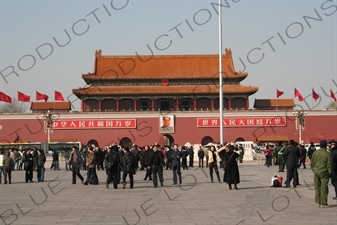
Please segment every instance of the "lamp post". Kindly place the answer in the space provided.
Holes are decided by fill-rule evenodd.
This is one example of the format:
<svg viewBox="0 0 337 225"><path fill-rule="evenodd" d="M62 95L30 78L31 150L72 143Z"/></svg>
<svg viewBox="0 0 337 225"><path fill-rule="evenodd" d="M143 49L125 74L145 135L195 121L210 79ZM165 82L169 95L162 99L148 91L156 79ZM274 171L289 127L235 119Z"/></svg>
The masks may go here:
<svg viewBox="0 0 337 225"><path fill-rule="evenodd" d="M305 117L307 114L308 113L303 110L304 109L300 109L295 112L293 112L293 115L296 115L296 130L300 131L299 132L299 144L303 144L302 136L302 132L305 128Z"/></svg>
<svg viewBox="0 0 337 225"><path fill-rule="evenodd" d="M45 118L44 123L44 130L46 134L47 132L48 140L48 145L50 142L50 134L54 133L53 132L53 126L55 119L57 116L50 113L49 109L44 115L41 115L41 117Z"/></svg>
<svg viewBox="0 0 337 225"><path fill-rule="evenodd" d="M219 27L219 97L220 117L220 144L222 145L224 142L224 130L223 125L224 127L223 120L223 87L222 66L222 15L221 0L219 0L219 25L218 23Z"/></svg>

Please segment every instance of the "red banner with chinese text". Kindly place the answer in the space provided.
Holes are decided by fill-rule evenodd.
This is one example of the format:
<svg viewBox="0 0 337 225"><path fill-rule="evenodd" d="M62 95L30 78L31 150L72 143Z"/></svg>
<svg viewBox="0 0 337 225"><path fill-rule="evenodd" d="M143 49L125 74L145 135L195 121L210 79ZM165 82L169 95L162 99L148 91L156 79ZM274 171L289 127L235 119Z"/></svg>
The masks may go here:
<svg viewBox="0 0 337 225"><path fill-rule="evenodd" d="M286 117L249 117L245 118L224 118L223 123L224 127L241 127L262 126L286 126ZM197 127L219 127L220 125L220 119L216 118L197 118Z"/></svg>
<svg viewBox="0 0 337 225"><path fill-rule="evenodd" d="M55 129L97 129L128 128L136 128L136 119L88 119L66 120L61 120L59 119L54 122L53 127Z"/></svg>

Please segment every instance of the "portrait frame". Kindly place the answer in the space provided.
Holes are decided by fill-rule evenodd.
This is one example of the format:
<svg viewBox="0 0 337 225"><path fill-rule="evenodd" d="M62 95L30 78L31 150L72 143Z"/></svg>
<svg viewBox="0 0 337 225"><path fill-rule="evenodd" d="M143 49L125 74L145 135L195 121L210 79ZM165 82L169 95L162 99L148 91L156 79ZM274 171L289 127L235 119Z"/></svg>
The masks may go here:
<svg viewBox="0 0 337 225"><path fill-rule="evenodd" d="M173 115L160 115L159 118L159 133L164 134L171 134L175 132L175 116ZM166 122L168 117L169 122L168 123L170 124L165 124L169 126L166 126L164 124L164 117Z"/></svg>

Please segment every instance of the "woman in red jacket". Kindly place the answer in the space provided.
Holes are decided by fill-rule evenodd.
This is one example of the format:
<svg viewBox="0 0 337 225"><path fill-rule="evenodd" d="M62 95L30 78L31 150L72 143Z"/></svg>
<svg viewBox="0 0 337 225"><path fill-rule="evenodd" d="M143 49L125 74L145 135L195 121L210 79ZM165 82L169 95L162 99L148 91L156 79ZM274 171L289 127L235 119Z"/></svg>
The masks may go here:
<svg viewBox="0 0 337 225"><path fill-rule="evenodd" d="M269 147L269 145L267 145L265 151L264 149L264 154L266 159L266 163L264 164L268 167L271 166L272 152L272 151Z"/></svg>

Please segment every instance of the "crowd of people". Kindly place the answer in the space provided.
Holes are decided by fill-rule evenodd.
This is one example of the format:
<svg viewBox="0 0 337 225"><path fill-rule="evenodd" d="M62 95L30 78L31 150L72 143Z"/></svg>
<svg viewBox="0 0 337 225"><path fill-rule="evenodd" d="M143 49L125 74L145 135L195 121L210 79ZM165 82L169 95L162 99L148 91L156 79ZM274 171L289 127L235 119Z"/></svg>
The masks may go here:
<svg viewBox="0 0 337 225"><path fill-rule="evenodd" d="M306 170L306 163L310 162L310 167L314 174L315 200L317 207L325 208L329 208L327 197L329 192L328 188L328 184L331 178L331 184L333 185L335 194L334 200L337 200L337 141L333 140L328 142L325 140L320 141L320 148L316 150L314 143L311 143L307 151L304 145L301 145L292 140L288 143L284 144L280 141L277 146L272 149L267 145L263 152L265 156L265 166L269 167L273 165L278 165L279 169L278 172L284 172L286 168L286 181L284 182L285 188L290 188L291 180L293 183L293 187L300 186L298 169L302 166Z"/></svg>
<svg viewBox="0 0 337 225"><path fill-rule="evenodd" d="M112 182L114 189L118 189L118 184L122 184L124 190L127 184L127 176L130 189L134 187L134 176L138 170L145 170L144 181L149 180L153 182L153 187L164 186L163 169L172 170L173 185L182 184L182 169L184 170L194 166L194 147L179 146L175 143L172 148L166 146L162 147L157 143L151 146L138 147L135 143L131 146L120 149L116 144L109 147L101 148L93 145L79 149L74 145L71 151L64 152L65 168L72 171L72 184L76 184L77 177L85 185L99 185L97 170L105 170L107 175L105 183L107 190ZM292 140L288 143L280 143L272 149L268 144L263 152L265 156L265 166L278 165L278 172L287 172L284 188L290 188L291 180L294 187L300 186L298 169L302 166L304 170L309 159L311 168L314 173L315 201L318 206L323 208L327 207L328 184L330 180L335 190L335 195L333 199L337 200L337 142L333 140L329 142L322 140L318 151L312 142L308 150ZM228 184L229 189L232 190L232 184L237 191L240 178L238 163L242 163L244 152L242 145L236 146L230 142L224 145L214 145L204 146L200 144L197 153L199 160L199 167L204 167L204 161L209 170L210 180L214 183L214 172L217 180L221 183L219 168L223 169L224 173L222 181ZM4 184L11 183L11 171L16 170L25 170L25 182L33 182L33 171L37 171L37 182L43 182L45 169L46 157L44 151L34 148L21 151L12 148L7 152L0 151L0 185L4 174ZM50 169L60 170L59 155L55 150L52 156L52 163ZM81 174L81 170L87 170L86 180Z"/></svg>

